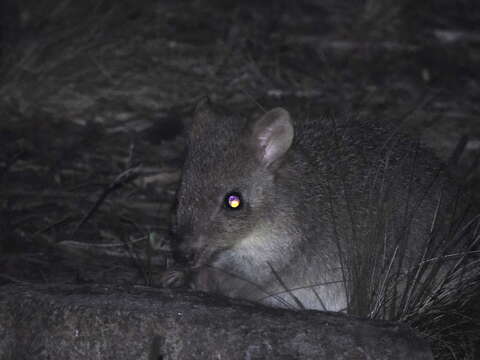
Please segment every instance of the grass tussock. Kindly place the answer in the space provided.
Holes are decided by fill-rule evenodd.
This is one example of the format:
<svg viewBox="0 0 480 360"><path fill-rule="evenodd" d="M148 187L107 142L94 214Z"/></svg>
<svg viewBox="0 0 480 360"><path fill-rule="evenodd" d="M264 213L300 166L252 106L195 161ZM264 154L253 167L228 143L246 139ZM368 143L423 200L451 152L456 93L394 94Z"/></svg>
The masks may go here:
<svg viewBox="0 0 480 360"><path fill-rule="evenodd" d="M413 103L416 123L426 122L434 129L430 136L441 150L451 142L449 135L464 132L478 135L477 71L479 10L474 1L386 1L372 0L343 3L336 1L266 1L262 2L186 1L98 1L46 0L41 2L6 0L0 2L0 231L0 283L14 282L99 281L155 284L155 272L170 264L164 248L170 208L179 174L183 144L177 137L190 106L205 93L228 107L251 111L253 98L266 107L306 108L311 117L322 115L328 103L363 116L400 122L406 107ZM369 221L360 225L354 209L346 210L349 226L362 229L349 238L350 244L340 243L350 313L373 318L385 318L407 322L429 337L439 357L467 358L477 334L479 309L470 312L478 285L478 220L462 210L464 198L441 195L434 180L423 188L425 199L436 193L436 205L430 207L428 235L413 258L407 252L423 196L412 196L404 202L400 228L391 231L393 220L382 216L393 208L391 183L381 175L391 164L387 155L369 180L376 190L365 187L371 208L361 218ZM467 178L473 184L478 182L478 151L469 151L477 160ZM368 247L360 245L368 238Z"/></svg>
<svg viewBox="0 0 480 360"><path fill-rule="evenodd" d="M422 168L423 149L414 147L410 155L402 158L400 167L395 166L391 152L387 151L376 171L367 181L367 185L362 192L366 195L365 204L370 204L360 220L350 198L345 198L345 207L350 219L350 237L337 239L348 302L347 313L374 319L384 319L404 322L421 332L431 343L436 359L474 359L476 347L480 340L480 317L477 312L480 286L480 214L470 198L465 186L449 183L446 167L437 169L428 176ZM407 198L395 196L399 190L395 184L403 173L409 173L409 179L401 191L407 191ZM397 140L392 136L392 147ZM345 187L345 195L350 193Z"/></svg>

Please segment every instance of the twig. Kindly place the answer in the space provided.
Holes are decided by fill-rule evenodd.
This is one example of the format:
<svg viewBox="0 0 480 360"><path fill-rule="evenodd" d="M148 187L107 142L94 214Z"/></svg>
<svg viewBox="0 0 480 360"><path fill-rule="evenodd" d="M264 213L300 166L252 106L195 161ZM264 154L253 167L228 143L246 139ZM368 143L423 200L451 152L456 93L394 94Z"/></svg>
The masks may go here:
<svg viewBox="0 0 480 360"><path fill-rule="evenodd" d="M137 177L139 175L140 165L129 168L118 175L113 182L106 187L90 210L82 219L75 228L73 232L72 231L72 236L75 236L80 228L87 222L104 201L110 193Z"/></svg>

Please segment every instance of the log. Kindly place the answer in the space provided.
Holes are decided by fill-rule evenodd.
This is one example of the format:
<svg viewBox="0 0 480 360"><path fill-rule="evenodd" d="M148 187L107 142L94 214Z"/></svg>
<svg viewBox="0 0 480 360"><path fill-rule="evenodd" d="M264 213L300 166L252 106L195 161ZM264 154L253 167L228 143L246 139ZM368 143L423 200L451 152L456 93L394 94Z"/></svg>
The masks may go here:
<svg viewBox="0 0 480 360"><path fill-rule="evenodd" d="M396 359L423 360L434 359L426 342L404 324L382 321L374 321L347 316L343 314L314 311L298 311L270 308L246 302L201 293L136 286L102 285L70 285L58 284L38 285L17 284L0 286L0 360L37 359L76 359L129 360L226 359L230 360L243 359L323 359L327 360Z"/></svg>

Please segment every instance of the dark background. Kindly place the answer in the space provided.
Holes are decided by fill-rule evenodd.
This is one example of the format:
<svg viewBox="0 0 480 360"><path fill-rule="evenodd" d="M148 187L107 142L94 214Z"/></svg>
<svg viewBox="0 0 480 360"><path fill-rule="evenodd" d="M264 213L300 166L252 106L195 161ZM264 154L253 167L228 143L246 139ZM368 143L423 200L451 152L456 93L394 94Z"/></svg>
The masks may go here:
<svg viewBox="0 0 480 360"><path fill-rule="evenodd" d="M136 283L158 286L162 268L169 266L168 235L170 208L180 173L183 145L182 129L198 99L207 94L216 102L249 115L281 104L295 116L317 116L331 111L395 121L418 136L446 162L459 143L462 150L452 169L474 189L479 189L480 119L480 3L476 1L429 0L281 1L158 1L0 0L0 284L15 282L55 282L86 283L95 282Z"/></svg>

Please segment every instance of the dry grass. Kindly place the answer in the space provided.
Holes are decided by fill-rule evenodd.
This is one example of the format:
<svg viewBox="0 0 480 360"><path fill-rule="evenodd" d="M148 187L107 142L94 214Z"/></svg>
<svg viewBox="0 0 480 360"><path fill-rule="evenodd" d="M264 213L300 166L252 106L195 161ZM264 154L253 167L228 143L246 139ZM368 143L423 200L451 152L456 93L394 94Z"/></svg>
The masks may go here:
<svg viewBox="0 0 480 360"><path fill-rule="evenodd" d="M204 93L234 109L249 112L259 109L255 102L266 108L280 104L295 113L322 114L327 104L355 114L399 121L408 113L408 126L428 123L430 130L425 133L439 152L449 154L462 133L480 137L478 95L480 86L475 77L479 52L474 40L479 31L470 25L478 22L479 12L462 1L458 15L466 19L463 28L448 2L403 2L357 1L345 6L333 1L267 1L260 4L195 1L136 2L48 0L39 5L26 1L8 44L3 47L0 71L0 176L1 282L49 281L138 282L157 285L157 273L170 262L167 245L170 207L179 173L183 144L178 135L191 107ZM392 249L391 260L380 264L369 258L367 269L355 261L348 277L374 275L366 301L351 300L352 312L378 318L393 303L402 305L389 317L407 321L429 335L441 349L450 348L458 355L466 345L459 341L459 333L467 334L472 323L464 300L474 297L468 291L476 280L461 277L461 270L477 264L470 256L453 257L449 248L426 249L416 263L404 276L406 289L401 300L394 296L401 250ZM480 158L478 147L468 145L456 171L465 171ZM444 277L446 283L427 288L429 277L437 277L440 260L454 259ZM465 36L449 44L434 35L437 30L461 30ZM478 171L468 171L470 184L478 188ZM451 284L462 284L463 297L453 295ZM428 302L430 311L414 307ZM463 233L458 228L450 239ZM416 320L407 315L418 312Z"/></svg>

